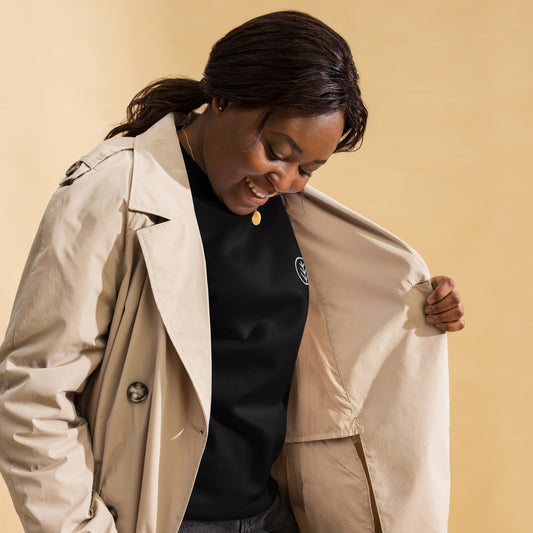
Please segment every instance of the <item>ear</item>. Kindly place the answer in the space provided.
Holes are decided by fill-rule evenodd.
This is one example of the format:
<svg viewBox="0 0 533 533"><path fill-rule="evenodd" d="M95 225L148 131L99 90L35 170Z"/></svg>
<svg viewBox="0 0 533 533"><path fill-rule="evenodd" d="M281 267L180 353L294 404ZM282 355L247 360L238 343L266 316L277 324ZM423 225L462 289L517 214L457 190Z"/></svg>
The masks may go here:
<svg viewBox="0 0 533 533"><path fill-rule="evenodd" d="M216 97L212 99L210 106L212 111L218 116L222 113L223 113L228 104L228 100L226 99Z"/></svg>

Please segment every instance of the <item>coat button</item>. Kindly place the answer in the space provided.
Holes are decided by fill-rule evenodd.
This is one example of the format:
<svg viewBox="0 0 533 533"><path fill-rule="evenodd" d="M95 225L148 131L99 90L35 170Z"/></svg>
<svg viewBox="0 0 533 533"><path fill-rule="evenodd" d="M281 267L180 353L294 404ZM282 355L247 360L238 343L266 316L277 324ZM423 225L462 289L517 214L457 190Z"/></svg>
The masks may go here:
<svg viewBox="0 0 533 533"><path fill-rule="evenodd" d="M127 390L127 395L129 400L133 403L138 403L143 401L147 398L148 394L148 388L143 383L139 382L135 382L130 384Z"/></svg>
<svg viewBox="0 0 533 533"><path fill-rule="evenodd" d="M118 514L116 510L113 506L108 505L107 507L109 511L112 516L114 521L116 522L118 518Z"/></svg>
<svg viewBox="0 0 533 533"><path fill-rule="evenodd" d="M79 169L82 164L82 161L80 160L72 164L66 171L65 175L68 177L70 176Z"/></svg>

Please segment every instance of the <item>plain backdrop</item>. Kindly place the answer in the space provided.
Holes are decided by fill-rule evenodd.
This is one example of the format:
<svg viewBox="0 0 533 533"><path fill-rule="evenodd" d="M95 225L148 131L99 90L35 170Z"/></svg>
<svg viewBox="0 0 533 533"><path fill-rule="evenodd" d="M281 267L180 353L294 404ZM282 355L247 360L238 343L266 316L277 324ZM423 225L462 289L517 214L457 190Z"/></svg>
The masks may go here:
<svg viewBox="0 0 533 533"><path fill-rule="evenodd" d="M108 130L124 117L126 104L136 92L157 77L180 75L200 78L211 44L231 28L252 17L272 10L292 8L308 11L331 25L349 41L360 73L364 99L369 111L369 125L363 146L358 152L337 155L311 179L314 185L399 235L423 255L433 274L449 274L456 280L467 311L467 329L450 337L452 497L449 532L530 533L533 486L533 457L531 316L533 256L531 243L533 187L532 183L533 3L529 0L405 0L401 2L344 0L260 1L238 0L185 2L166 0L2 0L0 27L1 80L0 87L0 162L1 166L0 225L2 256L0 263L0 328L4 331L27 253L45 206L67 167L103 139ZM1 531L8 533L22 532L4 483L0 482Z"/></svg>

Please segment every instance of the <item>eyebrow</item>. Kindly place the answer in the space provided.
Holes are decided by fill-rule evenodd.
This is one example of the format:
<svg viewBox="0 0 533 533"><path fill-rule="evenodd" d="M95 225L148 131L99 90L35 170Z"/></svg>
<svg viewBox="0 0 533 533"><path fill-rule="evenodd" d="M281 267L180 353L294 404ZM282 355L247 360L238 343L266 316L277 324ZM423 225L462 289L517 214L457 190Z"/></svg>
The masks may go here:
<svg viewBox="0 0 533 533"><path fill-rule="evenodd" d="M295 141L290 136L286 134L281 132L273 131L273 134L283 138L299 153L301 154L303 151ZM319 159L314 161L314 163L320 164L324 164L328 161Z"/></svg>

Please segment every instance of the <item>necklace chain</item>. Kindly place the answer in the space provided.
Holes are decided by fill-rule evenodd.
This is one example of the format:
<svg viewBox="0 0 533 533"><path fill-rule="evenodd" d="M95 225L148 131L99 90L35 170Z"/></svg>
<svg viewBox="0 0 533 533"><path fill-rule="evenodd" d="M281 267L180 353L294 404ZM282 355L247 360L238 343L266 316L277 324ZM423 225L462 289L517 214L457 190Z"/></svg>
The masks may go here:
<svg viewBox="0 0 533 533"><path fill-rule="evenodd" d="M188 147L192 158L195 163L196 163L196 159L195 159L193 151L185 128L182 128L183 133L184 133L187 144Z"/></svg>

